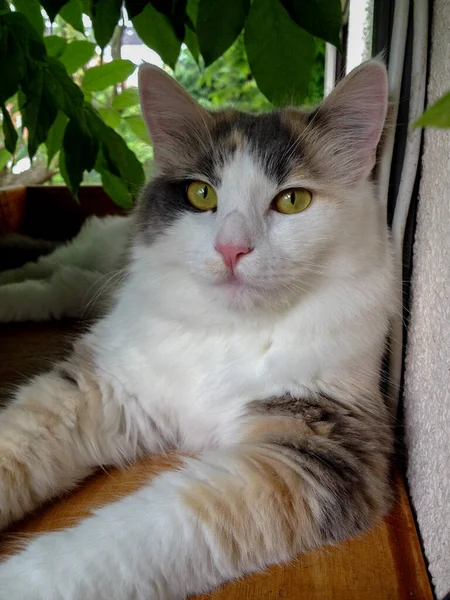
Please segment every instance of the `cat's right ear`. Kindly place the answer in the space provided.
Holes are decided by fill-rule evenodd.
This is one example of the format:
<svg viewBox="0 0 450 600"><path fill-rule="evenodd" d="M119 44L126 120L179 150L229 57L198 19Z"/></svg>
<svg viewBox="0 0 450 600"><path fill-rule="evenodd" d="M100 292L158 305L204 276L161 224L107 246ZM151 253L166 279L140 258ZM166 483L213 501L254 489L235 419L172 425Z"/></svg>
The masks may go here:
<svg viewBox="0 0 450 600"><path fill-rule="evenodd" d="M189 96L187 92L171 77L158 67L148 64L143 64L139 69L139 89L142 113L148 129L153 146L155 163L158 171L163 171L172 166L178 166L184 162L183 158L191 157L196 145L209 136L209 126L212 119L211 115Z"/></svg>
<svg viewBox="0 0 450 600"><path fill-rule="evenodd" d="M345 184L353 184L366 180L375 165L376 152L386 119L388 98L388 81L386 67L378 60L371 60L359 66L343 79L323 102L317 110L310 114L311 145L315 152L316 162L331 179L335 179Z"/></svg>

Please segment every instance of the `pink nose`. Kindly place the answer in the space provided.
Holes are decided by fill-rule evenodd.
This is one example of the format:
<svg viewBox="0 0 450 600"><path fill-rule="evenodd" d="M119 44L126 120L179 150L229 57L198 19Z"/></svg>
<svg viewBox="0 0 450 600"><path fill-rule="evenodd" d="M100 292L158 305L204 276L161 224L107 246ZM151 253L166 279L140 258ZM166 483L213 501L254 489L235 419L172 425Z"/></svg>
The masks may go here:
<svg viewBox="0 0 450 600"><path fill-rule="evenodd" d="M217 251L221 253L225 264L229 269L234 269L238 261L242 256L251 252L253 249L245 245L233 245L217 243L215 247Z"/></svg>

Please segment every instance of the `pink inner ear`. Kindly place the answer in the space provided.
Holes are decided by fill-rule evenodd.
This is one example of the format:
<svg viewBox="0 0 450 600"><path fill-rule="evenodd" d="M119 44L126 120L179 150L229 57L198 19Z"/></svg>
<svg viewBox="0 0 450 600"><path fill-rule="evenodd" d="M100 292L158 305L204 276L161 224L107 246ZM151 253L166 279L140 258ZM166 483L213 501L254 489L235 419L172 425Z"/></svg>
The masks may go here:
<svg viewBox="0 0 450 600"><path fill-rule="evenodd" d="M342 169L352 165L352 174L348 173L348 180L352 179L356 181L367 177L375 164L376 151L384 126L387 110L388 86L386 67L377 61L371 61L358 67L342 80L324 102L320 111L327 115L328 128L327 133L327 141L329 149L335 151L340 157Z"/></svg>
<svg viewBox="0 0 450 600"><path fill-rule="evenodd" d="M208 112L196 103L178 83L166 73L154 65L143 64L139 70L139 87L142 111L144 119L147 125L154 149L155 159L159 167L176 161L180 149L179 143L184 134L194 134L199 135L200 131L206 129L211 118Z"/></svg>
<svg viewBox="0 0 450 600"><path fill-rule="evenodd" d="M386 118L387 111L388 91L388 85L387 72L385 66L378 62L374 61L370 61L354 70L349 76L348 88L354 102L352 102L355 112L355 117L361 118L361 123L367 126L365 134L365 138L367 145L375 150L380 139Z"/></svg>

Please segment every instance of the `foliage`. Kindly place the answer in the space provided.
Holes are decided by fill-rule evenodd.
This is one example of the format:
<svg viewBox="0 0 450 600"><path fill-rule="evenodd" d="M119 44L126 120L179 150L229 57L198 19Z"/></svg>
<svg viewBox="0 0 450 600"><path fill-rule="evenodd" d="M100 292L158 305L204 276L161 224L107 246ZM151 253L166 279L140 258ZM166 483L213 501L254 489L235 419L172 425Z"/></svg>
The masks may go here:
<svg viewBox="0 0 450 600"><path fill-rule="evenodd" d="M176 78L190 94L194 98L207 109L214 109L223 106L230 106L243 111L255 111L260 112L272 109L273 105L260 91L252 74L246 57L243 37L241 34L231 48L212 65L204 70L200 69L189 51L182 49L174 74ZM309 106L317 104L322 98L323 88L325 43L317 39L317 53L307 94L303 101L304 105Z"/></svg>
<svg viewBox="0 0 450 600"><path fill-rule="evenodd" d="M441 128L450 128L450 91L445 94L427 109L420 118L416 121L415 126L427 126Z"/></svg>
<svg viewBox="0 0 450 600"><path fill-rule="evenodd" d="M266 110L279 103L309 103L318 100L322 68L324 40L339 46L341 15L341 0L151 0L0 0L0 59L3 63L0 84L0 105L4 144L0 151L0 166L4 166L11 154L16 160L24 155L22 139L26 141L30 158L40 155L45 144L49 164L58 159L61 176L75 195L86 172L97 172L115 201L124 206L130 206L135 193L145 179L141 161L151 157L146 130L139 113L137 92L122 85L137 66L120 57L120 38L128 15L143 42L157 52L185 87L204 105L214 107L228 102L241 109ZM103 54L110 44L113 61L104 63ZM119 54L113 55L118 40Z"/></svg>

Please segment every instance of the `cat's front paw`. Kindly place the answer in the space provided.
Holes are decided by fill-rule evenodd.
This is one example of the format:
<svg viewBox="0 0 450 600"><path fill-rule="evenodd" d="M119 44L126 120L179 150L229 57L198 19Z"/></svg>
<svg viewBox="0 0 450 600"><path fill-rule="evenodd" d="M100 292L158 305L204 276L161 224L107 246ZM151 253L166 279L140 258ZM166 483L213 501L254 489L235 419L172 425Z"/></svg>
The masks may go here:
<svg viewBox="0 0 450 600"><path fill-rule="evenodd" d="M82 596L75 595L67 570L61 569L61 563L66 560L64 549L58 542L66 542L66 532L51 532L34 538L25 549L10 557L0 564L0 600L82 600Z"/></svg>
<svg viewBox="0 0 450 600"><path fill-rule="evenodd" d="M0 600L109 600L112 596L105 596L100 593L98 582L90 573L89 565L84 562L84 552L77 553L71 544L71 529L41 534L33 539L26 548L0 564Z"/></svg>
<svg viewBox="0 0 450 600"><path fill-rule="evenodd" d="M51 595L51 590L47 589L41 585L37 584L36 578L37 572L32 565L25 563L20 555L11 558L0 564L0 600L59 600L58 596Z"/></svg>

